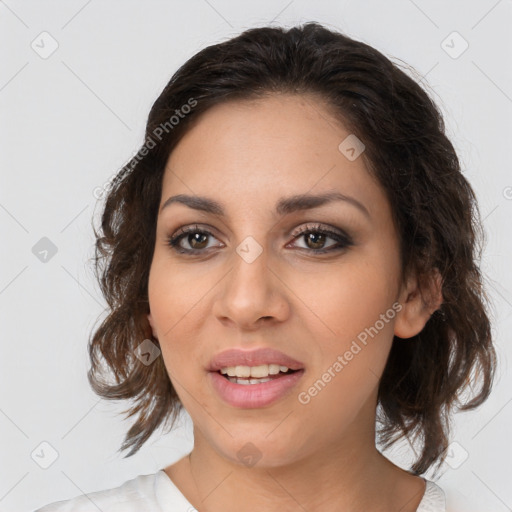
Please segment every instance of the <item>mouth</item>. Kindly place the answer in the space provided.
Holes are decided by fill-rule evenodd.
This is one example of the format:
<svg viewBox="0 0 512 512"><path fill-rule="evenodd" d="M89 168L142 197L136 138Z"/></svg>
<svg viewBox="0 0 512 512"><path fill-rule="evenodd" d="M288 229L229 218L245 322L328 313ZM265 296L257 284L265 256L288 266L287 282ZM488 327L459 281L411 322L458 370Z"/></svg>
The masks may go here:
<svg viewBox="0 0 512 512"><path fill-rule="evenodd" d="M271 375L277 375L283 367L283 372L289 370L299 370L304 368L304 364L287 355L280 351L267 347L250 350L238 348L226 350L215 355L207 368L208 371L221 371L231 377L247 378L252 376L255 378L261 378Z"/></svg>
<svg viewBox="0 0 512 512"><path fill-rule="evenodd" d="M277 350L266 347L252 350L236 349L229 349L214 356L207 369L211 385L216 395L225 403L233 407L250 409L268 406L286 397L299 382L305 371L304 364Z"/></svg>
<svg viewBox="0 0 512 512"><path fill-rule="evenodd" d="M241 365L221 368L217 373L232 383L243 385L257 385L276 380L300 371L299 369L294 370L284 365L278 365L280 364L264 364L250 367Z"/></svg>

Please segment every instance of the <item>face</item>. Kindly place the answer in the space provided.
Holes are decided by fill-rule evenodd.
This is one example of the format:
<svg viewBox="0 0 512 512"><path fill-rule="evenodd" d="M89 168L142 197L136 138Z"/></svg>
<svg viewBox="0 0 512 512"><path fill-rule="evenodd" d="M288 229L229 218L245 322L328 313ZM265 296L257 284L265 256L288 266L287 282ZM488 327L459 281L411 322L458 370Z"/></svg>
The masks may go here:
<svg viewBox="0 0 512 512"><path fill-rule="evenodd" d="M245 453L269 467L285 464L319 454L373 442L377 388L403 311L399 311L408 293L401 288L398 240L389 204L381 187L368 173L362 156L350 159L337 147L351 134L330 116L326 107L312 96L277 95L255 101L228 102L209 109L173 150L165 170L149 284L150 323L161 347L164 363L181 401L193 420L196 443L203 441L225 459L242 464ZM221 372L227 367L242 366L235 370L242 381L247 366L252 367L254 378L276 370L274 365L286 362L297 371L275 374L249 385L230 381ZM294 196L332 194L329 201L291 201ZM167 199L180 195L206 198L217 203L191 202ZM238 349L231 358L219 360L218 355L230 349ZM282 355L264 351L254 355L255 349L273 349Z"/></svg>

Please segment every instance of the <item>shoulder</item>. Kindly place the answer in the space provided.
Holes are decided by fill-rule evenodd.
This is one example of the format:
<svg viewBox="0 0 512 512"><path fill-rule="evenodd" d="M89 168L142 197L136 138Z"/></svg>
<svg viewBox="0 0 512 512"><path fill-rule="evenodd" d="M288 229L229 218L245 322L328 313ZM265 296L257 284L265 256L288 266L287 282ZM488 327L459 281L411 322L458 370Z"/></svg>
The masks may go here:
<svg viewBox="0 0 512 512"><path fill-rule="evenodd" d="M426 489L422 500L416 512L446 512L446 498L444 492L438 485L431 481L425 479L426 483Z"/></svg>
<svg viewBox="0 0 512 512"><path fill-rule="evenodd" d="M98 512L99 509L103 512L132 512L143 510L149 512L160 511L157 500L156 493L158 479L162 477L158 473L146 475L140 475L125 482L120 486L113 488L81 495L68 500L55 502L38 509L33 512Z"/></svg>

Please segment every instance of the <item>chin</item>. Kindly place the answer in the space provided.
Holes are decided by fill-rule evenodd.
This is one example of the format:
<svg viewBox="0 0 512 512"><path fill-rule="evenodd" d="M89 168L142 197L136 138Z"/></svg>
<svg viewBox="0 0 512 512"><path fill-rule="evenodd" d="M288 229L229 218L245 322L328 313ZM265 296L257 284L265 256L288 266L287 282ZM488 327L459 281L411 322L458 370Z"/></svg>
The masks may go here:
<svg viewBox="0 0 512 512"><path fill-rule="evenodd" d="M285 466L296 462L298 458L297 446L293 439L294 435L286 438L277 438L272 441L268 439L268 429L259 436L255 435L235 437L232 441L231 446L221 448L220 453L227 459L243 468L268 469Z"/></svg>

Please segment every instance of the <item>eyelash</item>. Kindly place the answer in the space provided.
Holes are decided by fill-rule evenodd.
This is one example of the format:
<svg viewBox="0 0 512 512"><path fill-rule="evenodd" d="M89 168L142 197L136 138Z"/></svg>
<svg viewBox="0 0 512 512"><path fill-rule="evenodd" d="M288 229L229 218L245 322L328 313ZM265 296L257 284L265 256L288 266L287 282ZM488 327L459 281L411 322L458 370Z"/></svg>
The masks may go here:
<svg viewBox="0 0 512 512"><path fill-rule="evenodd" d="M298 248L316 254L323 254L341 250L352 246L353 242L350 236L342 232L337 232L318 224L308 224L298 232L293 233L293 241L307 234L316 233L326 235L338 243L326 249L318 249ZM182 228L172 236L168 236L167 243L172 249L179 253L183 254L194 255L205 254L207 249L197 250L199 249L185 249L179 246L180 241L188 235L194 233L198 233L214 237L216 236L206 229L202 229L198 225Z"/></svg>

